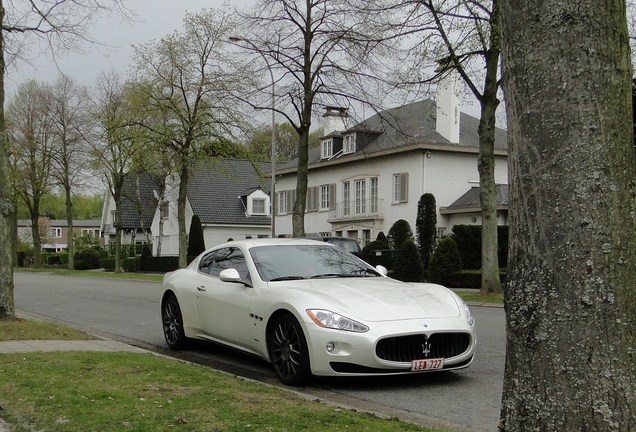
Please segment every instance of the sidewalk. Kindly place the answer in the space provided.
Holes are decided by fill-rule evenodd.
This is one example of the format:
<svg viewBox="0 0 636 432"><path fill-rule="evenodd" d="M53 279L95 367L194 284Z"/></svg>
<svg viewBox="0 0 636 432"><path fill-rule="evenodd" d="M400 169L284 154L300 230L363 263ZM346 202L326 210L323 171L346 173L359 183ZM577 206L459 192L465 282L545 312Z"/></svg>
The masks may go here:
<svg viewBox="0 0 636 432"><path fill-rule="evenodd" d="M19 341L4 341L0 342L0 354L7 354L33 352L75 351L85 351L114 352L121 351L142 353L146 352L146 350L128 345L120 342L109 340L77 340L73 341L65 340L21 340Z"/></svg>

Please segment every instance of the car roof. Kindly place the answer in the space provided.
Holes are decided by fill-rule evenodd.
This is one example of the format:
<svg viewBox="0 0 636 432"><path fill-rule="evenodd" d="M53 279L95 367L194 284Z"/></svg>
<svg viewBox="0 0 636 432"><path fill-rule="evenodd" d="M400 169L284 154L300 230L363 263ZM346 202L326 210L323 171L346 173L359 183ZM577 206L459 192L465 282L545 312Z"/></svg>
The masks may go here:
<svg viewBox="0 0 636 432"><path fill-rule="evenodd" d="M214 249L221 247L241 246L247 248L258 246L287 245L315 245L319 244L323 245L328 244L317 239L315 240L304 238L262 238L258 239L250 239L232 240L208 249Z"/></svg>

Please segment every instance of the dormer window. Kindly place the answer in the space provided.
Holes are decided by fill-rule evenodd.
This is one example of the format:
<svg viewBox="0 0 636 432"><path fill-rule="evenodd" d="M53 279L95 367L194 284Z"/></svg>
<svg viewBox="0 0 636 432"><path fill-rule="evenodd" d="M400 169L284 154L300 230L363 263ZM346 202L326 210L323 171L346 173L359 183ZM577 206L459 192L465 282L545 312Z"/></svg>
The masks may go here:
<svg viewBox="0 0 636 432"><path fill-rule="evenodd" d="M345 154L350 153L354 153L356 150L356 138L355 133L350 133L352 134L345 135L344 138L343 153Z"/></svg>
<svg viewBox="0 0 636 432"><path fill-rule="evenodd" d="M330 158L333 154L333 139L329 138L322 141L322 147L321 158L323 159Z"/></svg>
<svg viewBox="0 0 636 432"><path fill-rule="evenodd" d="M253 198L252 203L252 213L255 214L266 214L266 200L263 198Z"/></svg>

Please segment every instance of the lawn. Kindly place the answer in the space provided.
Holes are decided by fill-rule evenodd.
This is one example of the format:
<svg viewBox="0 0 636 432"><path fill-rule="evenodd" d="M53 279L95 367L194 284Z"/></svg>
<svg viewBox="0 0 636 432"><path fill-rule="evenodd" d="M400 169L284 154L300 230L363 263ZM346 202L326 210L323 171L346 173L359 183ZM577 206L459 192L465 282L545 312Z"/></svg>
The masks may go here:
<svg viewBox="0 0 636 432"><path fill-rule="evenodd" d="M352 411L305 399L285 390L242 379L208 368L150 354L78 352L0 354L0 416L19 432L37 430L74 432L95 431L281 431L373 431L384 432L417 431L436 432L440 430ZM38 321L20 320L0 320L0 339L68 339L89 337L74 330Z"/></svg>

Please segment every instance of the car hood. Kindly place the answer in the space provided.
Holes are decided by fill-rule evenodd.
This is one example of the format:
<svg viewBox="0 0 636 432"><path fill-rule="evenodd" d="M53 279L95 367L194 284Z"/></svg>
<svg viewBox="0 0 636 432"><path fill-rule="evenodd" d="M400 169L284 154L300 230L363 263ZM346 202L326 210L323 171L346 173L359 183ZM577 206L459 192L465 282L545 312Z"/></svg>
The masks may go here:
<svg viewBox="0 0 636 432"><path fill-rule="evenodd" d="M457 317L461 313L453 293L445 287L434 284L419 283L415 284L406 283L387 278L335 278L325 279L280 282L286 289L302 291L309 295L307 299L316 305L307 304L307 307L324 308L358 319L370 322L404 319L433 318L442 318Z"/></svg>

